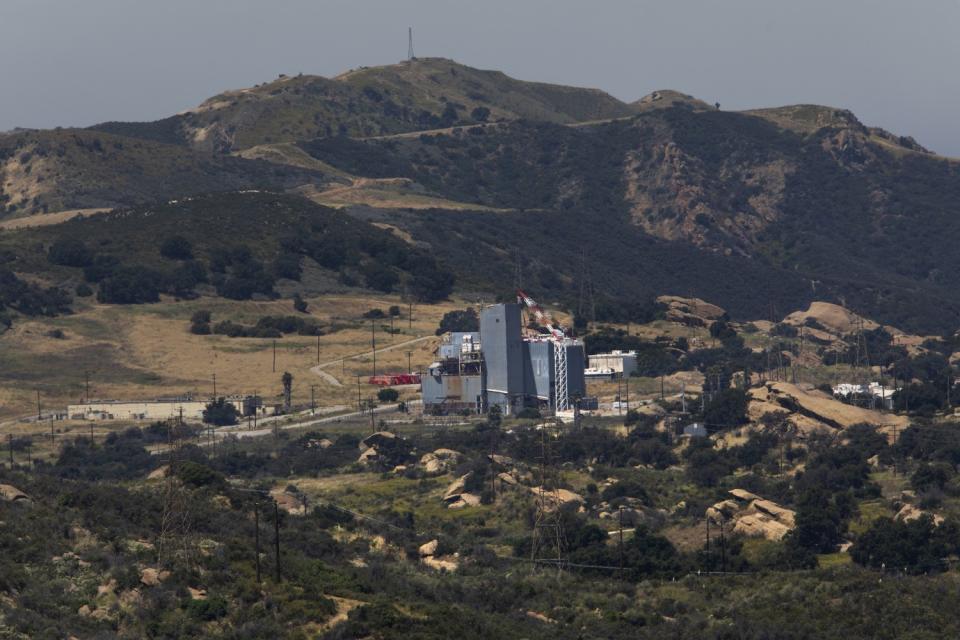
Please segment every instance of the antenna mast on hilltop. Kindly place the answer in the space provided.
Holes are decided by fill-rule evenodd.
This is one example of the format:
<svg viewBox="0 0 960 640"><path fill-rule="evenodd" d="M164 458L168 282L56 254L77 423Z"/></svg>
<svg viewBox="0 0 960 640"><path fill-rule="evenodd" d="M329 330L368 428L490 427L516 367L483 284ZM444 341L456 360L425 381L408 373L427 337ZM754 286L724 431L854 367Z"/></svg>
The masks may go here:
<svg viewBox="0 0 960 640"><path fill-rule="evenodd" d="M412 61L415 59L414 52L413 44L412 27L408 27L408 61Z"/></svg>

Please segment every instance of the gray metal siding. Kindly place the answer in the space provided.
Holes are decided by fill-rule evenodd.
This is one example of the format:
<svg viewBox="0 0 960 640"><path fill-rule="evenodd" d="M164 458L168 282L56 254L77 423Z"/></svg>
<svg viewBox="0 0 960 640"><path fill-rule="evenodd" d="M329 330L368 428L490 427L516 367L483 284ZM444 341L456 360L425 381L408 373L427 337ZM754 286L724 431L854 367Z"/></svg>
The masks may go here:
<svg viewBox="0 0 960 640"><path fill-rule="evenodd" d="M554 365L554 346L552 342L528 342L528 360L527 364L529 373L528 383L526 389L527 395L534 396L541 400L549 402L553 407Z"/></svg>
<svg viewBox="0 0 960 640"><path fill-rule="evenodd" d="M586 386L584 373L586 358L582 343L567 346L568 389L568 394L571 400L586 396Z"/></svg>
<svg viewBox="0 0 960 640"><path fill-rule="evenodd" d="M521 337L521 317L519 304L505 304L483 308L480 317L480 341L486 368L487 390L514 395L522 395L524 391L523 352L523 343Z"/></svg>

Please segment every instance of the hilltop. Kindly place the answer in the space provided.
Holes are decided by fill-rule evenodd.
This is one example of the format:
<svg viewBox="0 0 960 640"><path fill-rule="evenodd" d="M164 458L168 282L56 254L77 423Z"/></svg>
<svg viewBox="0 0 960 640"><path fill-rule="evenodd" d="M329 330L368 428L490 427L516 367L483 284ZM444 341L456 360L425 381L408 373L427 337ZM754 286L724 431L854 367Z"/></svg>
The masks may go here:
<svg viewBox="0 0 960 640"><path fill-rule="evenodd" d="M300 74L213 96L196 108L154 123L108 123L86 130L22 131L0 137L0 217L13 218L61 210L145 206L189 196L253 189L292 193L390 228L444 260L466 291L505 294L519 262L549 296L582 309L583 290L594 289L601 309L613 310L625 298L642 306L665 291L714 299L739 317L760 317L768 306L799 308L814 300L841 301L886 323L922 331L946 331L960 320L960 258L953 249L960 241L960 164L928 152L910 138L866 126L847 110L809 104L730 113L679 91L660 90L629 104L597 90L522 81L436 57L385 66L355 69L331 78ZM624 270L646 274L643 278L623 279Z"/></svg>
<svg viewBox="0 0 960 640"><path fill-rule="evenodd" d="M520 118L565 123L625 116L631 113L630 107L601 91L515 80L500 72L479 70L442 58L422 58L393 65L361 68L330 78L312 75L281 76L272 81L249 88L225 92L212 97L195 108L156 123L103 123L93 129L185 145L204 150L233 151L260 145L339 135L356 137L385 135L461 124Z"/></svg>

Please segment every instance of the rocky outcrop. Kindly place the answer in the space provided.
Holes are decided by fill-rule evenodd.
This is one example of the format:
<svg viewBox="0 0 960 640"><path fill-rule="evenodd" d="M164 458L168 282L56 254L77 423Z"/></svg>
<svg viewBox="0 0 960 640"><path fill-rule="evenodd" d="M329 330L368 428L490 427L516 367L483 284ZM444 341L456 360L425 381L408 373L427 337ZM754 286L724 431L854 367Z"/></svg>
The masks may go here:
<svg viewBox="0 0 960 640"><path fill-rule="evenodd" d="M656 302L667 306L666 315L668 320L691 326L708 326L717 320L725 316L726 312L721 308L698 298L687 298L665 295L657 297Z"/></svg>
<svg viewBox="0 0 960 640"><path fill-rule="evenodd" d="M894 517L897 521L908 522L913 521L925 516L930 516L937 527L945 520L942 516L921 509L911 504L904 504Z"/></svg>
<svg viewBox="0 0 960 640"><path fill-rule="evenodd" d="M420 459L420 463L423 467L424 472L431 475L437 475L445 473L449 471L459 462L462 457L460 453L451 449L442 448L423 454Z"/></svg>
<svg viewBox="0 0 960 640"><path fill-rule="evenodd" d="M776 541L782 540L795 526L795 512L772 501L766 500L750 492L740 489L734 489L729 492L731 498L717 503L706 509L706 516L710 522L724 526L732 524L734 532L750 537L759 537Z"/></svg>
<svg viewBox="0 0 960 640"><path fill-rule="evenodd" d="M474 494L465 491L466 483L474 475L470 472L458 478L448 486L443 498L449 509L457 509L479 505L481 501L480 497Z"/></svg>
<svg viewBox="0 0 960 640"><path fill-rule="evenodd" d="M436 570L455 571L459 565L459 554L455 553L451 555L435 555L439 547L439 542L436 538L418 547L418 552L422 563Z"/></svg>
<svg viewBox="0 0 960 640"><path fill-rule="evenodd" d="M809 430L824 427L841 430L856 424L866 423L878 426L883 431L891 431L894 427L902 429L909 425L909 419L903 416L871 410L844 403L825 393L798 385L785 382L769 382L763 387L750 390L751 403L750 412L751 417L774 410L786 411L790 414L789 419L797 425L799 430ZM756 402L765 403L755 407Z"/></svg>
<svg viewBox="0 0 960 640"><path fill-rule="evenodd" d="M28 504L32 502L29 496L17 488L12 485L6 484L0 484L0 500L10 502Z"/></svg>
<svg viewBox="0 0 960 640"><path fill-rule="evenodd" d="M550 489L538 487L530 487L529 491L539 500L542 494L543 504L543 508L548 511L553 511L567 504L576 503L583 506L585 500L583 497L576 493L566 489Z"/></svg>

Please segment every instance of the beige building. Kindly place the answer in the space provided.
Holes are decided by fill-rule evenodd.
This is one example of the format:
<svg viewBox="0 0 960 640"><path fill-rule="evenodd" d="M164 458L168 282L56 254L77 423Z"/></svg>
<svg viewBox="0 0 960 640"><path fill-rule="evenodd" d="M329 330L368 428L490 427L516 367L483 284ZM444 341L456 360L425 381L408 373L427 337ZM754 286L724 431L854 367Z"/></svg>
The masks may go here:
<svg viewBox="0 0 960 640"><path fill-rule="evenodd" d="M92 401L88 403L69 405L67 409L68 418L76 420L140 420L155 421L176 418L182 414L183 419L194 421L202 419L207 402L186 398L184 399L162 399L142 401Z"/></svg>
<svg viewBox="0 0 960 640"><path fill-rule="evenodd" d="M626 352L615 350L609 353L594 354L589 356L589 369L598 372L607 372L624 376L630 376L637 368L637 359L636 352L632 351Z"/></svg>

